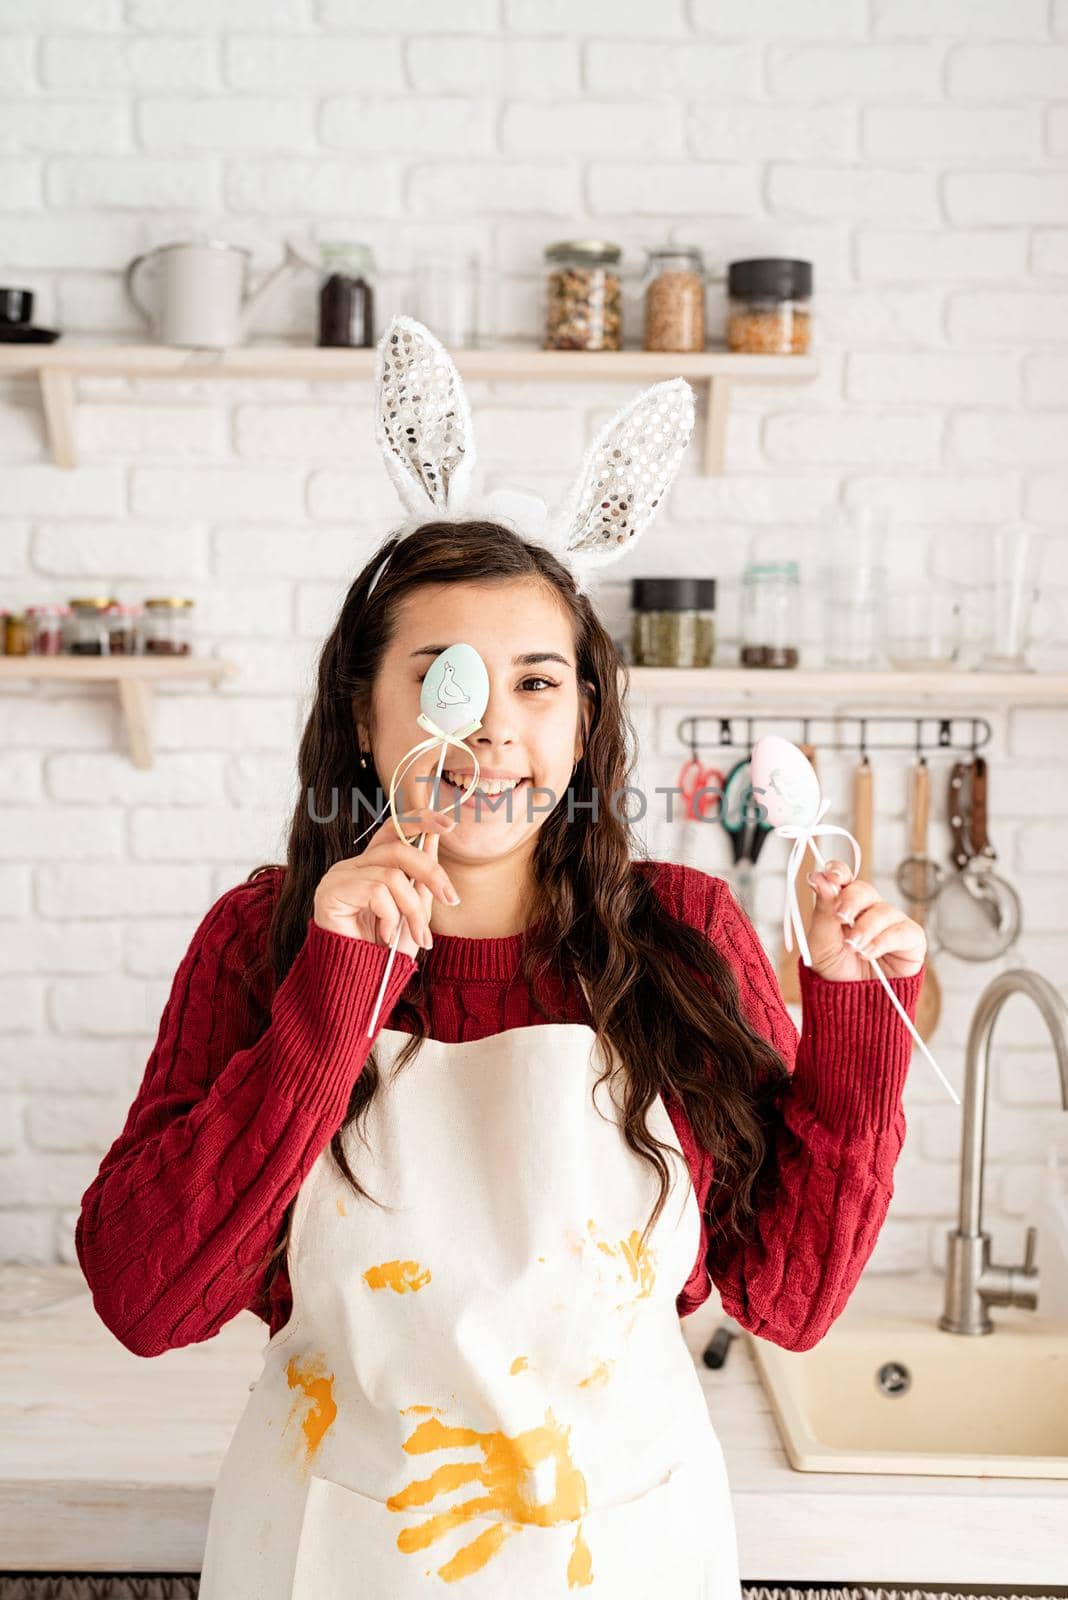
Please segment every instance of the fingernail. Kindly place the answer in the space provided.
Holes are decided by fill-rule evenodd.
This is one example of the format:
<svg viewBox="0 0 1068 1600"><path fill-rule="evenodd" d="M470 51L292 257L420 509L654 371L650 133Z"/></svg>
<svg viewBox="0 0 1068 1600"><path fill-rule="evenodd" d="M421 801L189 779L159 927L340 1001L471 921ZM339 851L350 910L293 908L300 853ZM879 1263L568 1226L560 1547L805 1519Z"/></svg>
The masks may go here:
<svg viewBox="0 0 1068 1600"><path fill-rule="evenodd" d="M848 926L852 926L854 919L854 914L843 911L837 911L835 914L842 923Z"/></svg>
<svg viewBox="0 0 1068 1600"><path fill-rule="evenodd" d="M428 926L423 931L422 944L423 948L430 949L433 943L432 936Z"/></svg>
<svg viewBox="0 0 1068 1600"><path fill-rule="evenodd" d="M446 898L449 904L453 905L457 905L461 903L461 899L454 889L450 888L446 890Z"/></svg>
<svg viewBox="0 0 1068 1600"><path fill-rule="evenodd" d="M815 874L809 873L805 879L809 886L815 889L817 886Z"/></svg>

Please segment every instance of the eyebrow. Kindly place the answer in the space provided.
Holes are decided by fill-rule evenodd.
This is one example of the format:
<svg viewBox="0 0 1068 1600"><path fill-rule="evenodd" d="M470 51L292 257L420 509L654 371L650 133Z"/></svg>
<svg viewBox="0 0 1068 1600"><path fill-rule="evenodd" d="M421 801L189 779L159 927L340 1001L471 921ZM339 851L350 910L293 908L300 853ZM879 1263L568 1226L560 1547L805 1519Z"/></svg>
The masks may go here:
<svg viewBox="0 0 1068 1600"><path fill-rule="evenodd" d="M566 657L554 652L541 651L519 654L512 658L512 665L534 665L549 661L558 662L565 666L573 665ZM428 645L411 652L411 658L428 656L435 657L449 647L443 645Z"/></svg>

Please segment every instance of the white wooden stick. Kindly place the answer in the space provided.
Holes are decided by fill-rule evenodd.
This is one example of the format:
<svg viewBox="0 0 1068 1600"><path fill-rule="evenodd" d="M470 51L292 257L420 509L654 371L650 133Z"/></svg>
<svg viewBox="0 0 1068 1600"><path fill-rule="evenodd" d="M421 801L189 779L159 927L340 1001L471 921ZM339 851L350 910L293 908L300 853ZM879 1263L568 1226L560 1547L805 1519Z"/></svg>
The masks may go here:
<svg viewBox="0 0 1068 1600"><path fill-rule="evenodd" d="M863 956L874 969L889 998L906 1025L912 1036L948 1091L955 1104L960 1105L960 1099L952 1085L934 1059L910 1018L893 991L887 978L874 956ZM820 870L826 871L826 862L813 837L809 839L809 844ZM836 885L836 894L841 892L841 885Z"/></svg>

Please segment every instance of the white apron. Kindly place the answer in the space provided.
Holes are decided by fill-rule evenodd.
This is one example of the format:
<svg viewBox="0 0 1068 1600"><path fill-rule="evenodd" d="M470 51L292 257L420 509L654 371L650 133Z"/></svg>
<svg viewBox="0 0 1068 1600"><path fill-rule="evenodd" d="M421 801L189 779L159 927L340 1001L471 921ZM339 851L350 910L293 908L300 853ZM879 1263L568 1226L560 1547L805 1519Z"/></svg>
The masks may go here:
<svg viewBox="0 0 1068 1600"><path fill-rule="evenodd" d="M657 1175L623 1140L616 1087L594 1085L608 1062L592 1027L567 1023L527 1025L463 1044L428 1040L394 1079L392 1067L409 1034L385 1027L375 1042L381 1080L365 1116L366 1145L352 1126L343 1135L351 1169L378 1205L353 1193L326 1145L297 1193L287 1260L293 1295L292 1317L265 1345L263 1366L224 1458L211 1508L198 1600L413 1600L450 1586L469 1600L551 1600L584 1592L609 1600L740 1600L736 1537L725 1462L674 1304L700 1249L700 1208L664 1101L657 1095L646 1117L651 1132L666 1145L672 1188L644 1250L639 1238L657 1196Z"/></svg>

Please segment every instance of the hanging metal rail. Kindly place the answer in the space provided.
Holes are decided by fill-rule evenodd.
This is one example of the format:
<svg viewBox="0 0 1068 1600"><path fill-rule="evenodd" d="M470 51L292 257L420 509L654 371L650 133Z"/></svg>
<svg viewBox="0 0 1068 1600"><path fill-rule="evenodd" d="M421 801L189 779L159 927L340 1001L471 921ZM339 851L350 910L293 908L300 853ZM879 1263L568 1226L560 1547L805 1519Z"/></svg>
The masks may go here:
<svg viewBox="0 0 1068 1600"><path fill-rule="evenodd" d="M733 724L737 722L746 724L745 748L751 750L754 743L754 726L759 723L780 724L793 721L801 724L800 744L813 744L820 750L857 750L862 755L874 750L909 750L919 755L928 750L968 751L973 754L989 743L993 733L989 721L981 717L896 716L891 714L856 716L837 714L825 717L786 713L726 716L714 714L691 714L681 718L677 726L677 738L696 756L701 747L715 749L740 747L740 741L734 737ZM871 741L867 734L871 724L907 723L914 723L915 736L912 741ZM844 724L859 724L859 734L852 739L840 740L813 734L813 724L832 724L836 732ZM718 736L701 737L701 723L718 724ZM954 724L971 726L970 738L954 738ZM937 735L929 740L925 735L925 724L937 724Z"/></svg>

